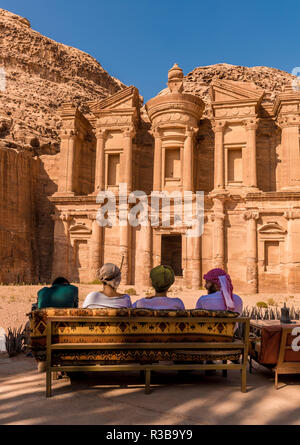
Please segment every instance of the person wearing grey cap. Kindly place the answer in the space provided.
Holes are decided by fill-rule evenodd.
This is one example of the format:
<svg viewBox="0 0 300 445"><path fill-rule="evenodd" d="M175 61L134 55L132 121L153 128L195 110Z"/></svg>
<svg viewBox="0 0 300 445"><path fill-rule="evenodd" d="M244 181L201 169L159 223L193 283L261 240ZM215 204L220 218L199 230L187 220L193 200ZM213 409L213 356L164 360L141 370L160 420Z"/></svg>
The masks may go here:
<svg viewBox="0 0 300 445"><path fill-rule="evenodd" d="M111 263L106 263L99 269L98 274L99 279L103 285L102 291L97 291L89 293L85 299L82 306L84 308L131 308L132 304L130 296L127 294L121 294L116 291L121 281L121 270L115 265Z"/></svg>

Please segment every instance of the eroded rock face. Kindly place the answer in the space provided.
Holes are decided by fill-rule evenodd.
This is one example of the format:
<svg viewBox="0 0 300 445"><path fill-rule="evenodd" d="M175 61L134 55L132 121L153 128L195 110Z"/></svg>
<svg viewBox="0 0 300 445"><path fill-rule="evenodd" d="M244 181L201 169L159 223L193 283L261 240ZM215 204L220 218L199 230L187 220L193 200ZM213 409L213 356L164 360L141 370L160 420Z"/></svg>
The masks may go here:
<svg viewBox="0 0 300 445"><path fill-rule="evenodd" d="M200 97L206 103L205 115L209 114L211 100L209 92L212 81L216 79L243 82L251 82L265 91L265 93L262 104L271 103L275 100L276 94L283 92L286 88L291 86L291 81L295 77L284 71L278 69L267 67L249 67L239 66L223 63L208 66L198 67L185 76L184 85L184 91Z"/></svg>
<svg viewBox="0 0 300 445"><path fill-rule="evenodd" d="M31 29L30 22L26 19L4 10L0 8L0 27L1 31L0 48L0 66L5 74L5 90L0 92L1 109L0 114L0 144L4 147L26 150L35 154L54 154L58 152L60 141L58 133L61 125L61 120L58 110L62 103L70 101L80 106L82 112L89 114L89 109L85 102L99 97L103 98L118 91L124 87L122 83L109 75L93 57L77 49L56 42Z"/></svg>
<svg viewBox="0 0 300 445"><path fill-rule="evenodd" d="M60 107L63 102L72 102L80 106L81 111L88 115L89 109L85 102L100 97L104 98L125 87L122 83L108 74L94 58L79 50L56 42L31 29L29 20L0 8L0 167L1 174L0 201L0 282L13 283L43 282L50 279L53 244L53 222L51 216L54 208L47 198L57 190L58 175L57 171L60 145L59 130L61 126Z"/></svg>

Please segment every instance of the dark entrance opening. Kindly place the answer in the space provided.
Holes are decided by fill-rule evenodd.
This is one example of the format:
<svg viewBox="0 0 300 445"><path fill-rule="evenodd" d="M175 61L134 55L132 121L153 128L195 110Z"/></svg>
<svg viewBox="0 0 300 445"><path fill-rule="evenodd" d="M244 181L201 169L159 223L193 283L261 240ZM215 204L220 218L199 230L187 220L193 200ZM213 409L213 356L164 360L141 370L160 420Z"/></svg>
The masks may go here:
<svg viewBox="0 0 300 445"><path fill-rule="evenodd" d="M183 276L182 269L182 239L181 235L162 235L161 256L161 264L168 265L172 267L174 271L176 276Z"/></svg>

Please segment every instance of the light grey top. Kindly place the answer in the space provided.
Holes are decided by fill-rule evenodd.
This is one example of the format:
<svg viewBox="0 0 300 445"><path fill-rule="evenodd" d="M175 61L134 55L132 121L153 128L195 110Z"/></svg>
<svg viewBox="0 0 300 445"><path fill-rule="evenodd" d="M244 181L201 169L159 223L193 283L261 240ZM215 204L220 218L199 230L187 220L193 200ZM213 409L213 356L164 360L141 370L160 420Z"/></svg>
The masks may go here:
<svg viewBox="0 0 300 445"><path fill-rule="evenodd" d="M131 297L127 294L122 295L124 296L109 297L104 294L100 292L95 291L88 294L83 303L82 308L108 308L106 307L113 308L132 308Z"/></svg>
<svg viewBox="0 0 300 445"><path fill-rule="evenodd" d="M133 308L157 309L158 310L162 309L177 310L184 310L185 308L184 304L181 299L177 298L165 297L161 297L157 297L147 298L143 298L137 301L133 304Z"/></svg>

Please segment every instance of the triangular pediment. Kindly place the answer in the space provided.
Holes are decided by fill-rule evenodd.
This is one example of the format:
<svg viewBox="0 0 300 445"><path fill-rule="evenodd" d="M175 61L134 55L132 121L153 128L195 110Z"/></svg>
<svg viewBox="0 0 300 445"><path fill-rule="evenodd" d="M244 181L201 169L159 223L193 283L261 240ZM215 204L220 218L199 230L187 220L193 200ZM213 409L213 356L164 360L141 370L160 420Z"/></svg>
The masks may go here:
<svg viewBox="0 0 300 445"><path fill-rule="evenodd" d="M212 98L213 102L231 102L235 101L244 102L252 101L259 102L263 98L264 90L258 87L252 82L248 82L225 80L214 80L211 85L211 90Z"/></svg>
<svg viewBox="0 0 300 445"><path fill-rule="evenodd" d="M119 110L122 111L139 107L139 93L137 88L133 86L130 86L116 93L111 96L99 101L93 101L88 103L93 113L96 115L101 112L115 112Z"/></svg>

